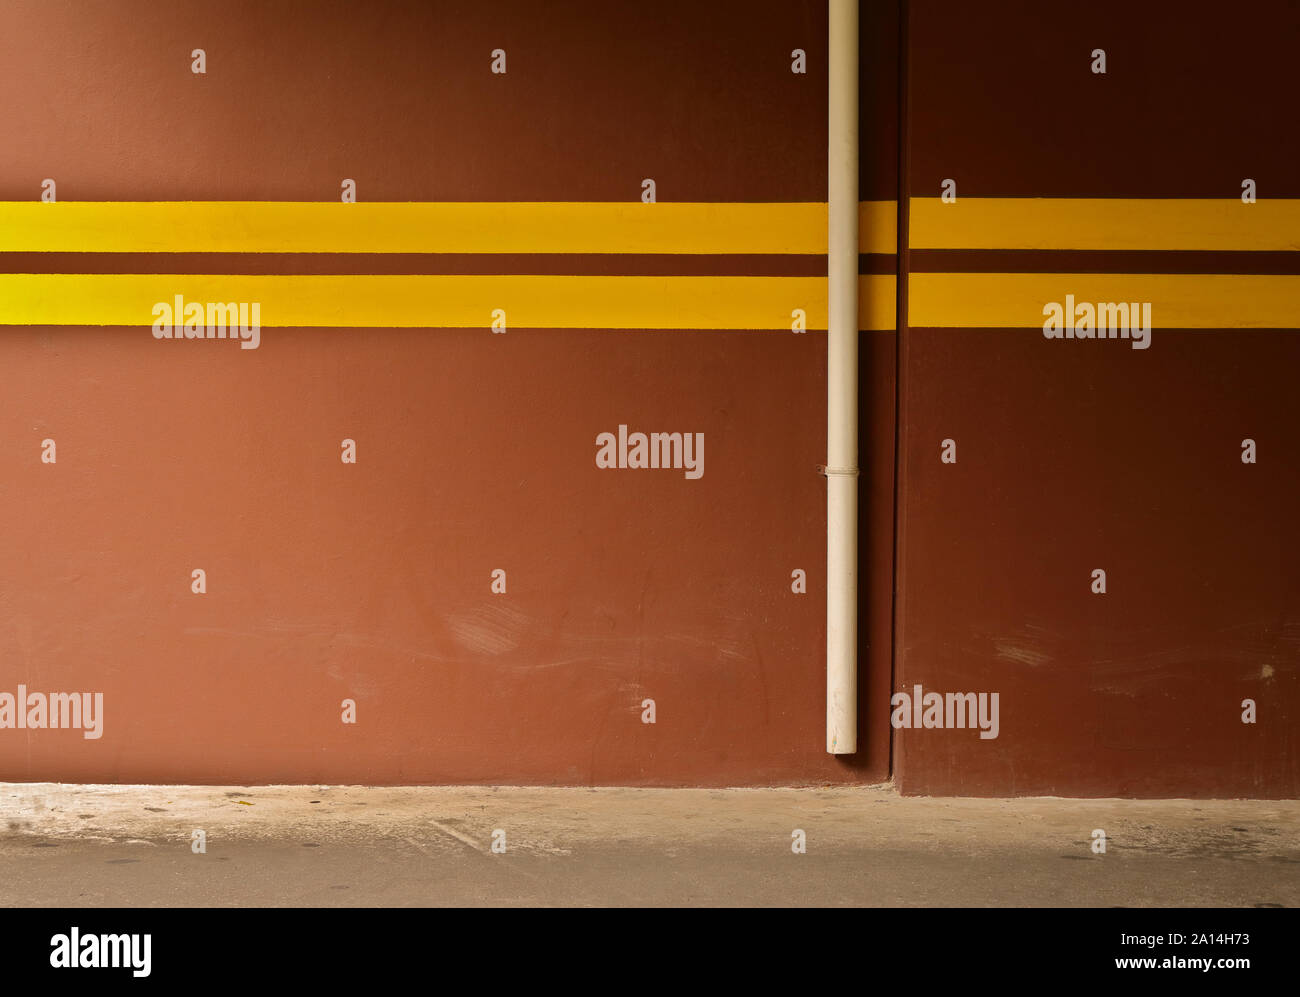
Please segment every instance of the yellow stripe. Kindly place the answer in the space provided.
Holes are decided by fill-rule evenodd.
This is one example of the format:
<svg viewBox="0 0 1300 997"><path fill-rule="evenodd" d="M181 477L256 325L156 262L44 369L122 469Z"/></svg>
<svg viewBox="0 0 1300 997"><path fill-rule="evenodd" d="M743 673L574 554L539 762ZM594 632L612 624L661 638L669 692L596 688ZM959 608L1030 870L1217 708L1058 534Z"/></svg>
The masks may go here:
<svg viewBox="0 0 1300 997"><path fill-rule="evenodd" d="M1151 302L1153 328L1300 328L1300 276L1236 275L965 273L912 273L909 280L908 323L915 327L1043 327L1045 305L1051 302L1064 303L1066 294L1073 294L1076 302Z"/></svg>
<svg viewBox="0 0 1300 997"><path fill-rule="evenodd" d="M895 330L897 315L896 303L897 291L897 277L891 273L884 275L859 275L858 281L859 301L859 331L868 331ZM822 303L825 308L826 299L823 291ZM816 328L826 327L822 325Z"/></svg>
<svg viewBox="0 0 1300 997"><path fill-rule="evenodd" d="M865 201L859 203L859 253L894 254L897 250L898 201L889 201Z"/></svg>
<svg viewBox="0 0 1300 997"><path fill-rule="evenodd" d="M1300 250L1300 199L1262 199L1253 204L1243 204L1238 197L1215 199L1104 199L960 197L947 205L937 198L912 198L910 203L909 244L916 249L1152 250Z"/></svg>
<svg viewBox="0 0 1300 997"><path fill-rule="evenodd" d="M68 202L53 203L0 201L0 252L204 252L758 254L826 254L827 206L823 203L383 202L349 204L309 202ZM894 253L897 205L891 202L864 202L860 207L862 252Z"/></svg>
<svg viewBox="0 0 1300 997"><path fill-rule="evenodd" d="M273 276L66 274L0 274L0 325L79 325L150 326L154 322L153 305L181 295L185 302L260 302L261 326L352 327L489 327L494 309L504 309L511 328L790 329L793 309L804 309L809 330L827 328L826 279L815 277L591 276L419 276L400 275ZM861 277L863 329L893 329L895 277L866 275Z"/></svg>

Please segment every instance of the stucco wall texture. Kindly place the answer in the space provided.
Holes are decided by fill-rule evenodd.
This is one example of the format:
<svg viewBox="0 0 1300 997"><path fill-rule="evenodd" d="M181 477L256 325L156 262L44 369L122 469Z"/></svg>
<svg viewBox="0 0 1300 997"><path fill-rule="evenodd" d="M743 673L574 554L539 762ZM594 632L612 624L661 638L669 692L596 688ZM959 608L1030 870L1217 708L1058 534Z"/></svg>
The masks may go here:
<svg viewBox="0 0 1300 997"><path fill-rule="evenodd" d="M11 2L0 13L0 136L0 780L186 783L756 785L896 782L905 794L1286 797L1300 789L1297 749L1296 370L1300 139L1278 123L1300 13L1280 0L1251 8L1261 31L1226 32L1211 5L861 4L861 538L859 754L824 753L826 350L825 277L827 18L825 3L143 3L110 4ZM155 302L241 299L264 293L257 349L222 339L158 338ZM1151 340L1047 338L1040 307L1066 298L1151 303ZM621 428L697 441L693 456L664 468L602 467L601 435ZM102 693L100 736L28 722L22 694ZM997 693L997 731L926 723L924 693ZM916 714L890 697L922 690Z"/></svg>

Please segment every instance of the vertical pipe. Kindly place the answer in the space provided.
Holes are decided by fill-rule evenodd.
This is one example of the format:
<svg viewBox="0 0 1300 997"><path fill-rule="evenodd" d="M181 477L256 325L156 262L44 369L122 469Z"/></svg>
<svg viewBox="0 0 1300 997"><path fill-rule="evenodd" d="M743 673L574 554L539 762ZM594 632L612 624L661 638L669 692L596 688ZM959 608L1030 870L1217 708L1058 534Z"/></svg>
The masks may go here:
<svg viewBox="0 0 1300 997"><path fill-rule="evenodd" d="M829 0L828 284L827 545L827 752L849 755L857 750L858 356L858 0Z"/></svg>

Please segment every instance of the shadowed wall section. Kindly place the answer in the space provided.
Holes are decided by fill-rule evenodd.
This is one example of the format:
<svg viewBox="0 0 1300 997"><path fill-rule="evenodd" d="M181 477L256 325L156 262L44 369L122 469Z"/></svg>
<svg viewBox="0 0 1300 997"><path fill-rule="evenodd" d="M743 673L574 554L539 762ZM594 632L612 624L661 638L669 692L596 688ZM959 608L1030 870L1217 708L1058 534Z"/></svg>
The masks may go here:
<svg viewBox="0 0 1300 997"><path fill-rule="evenodd" d="M1000 694L1000 733L984 740L974 730L914 726L896 732L895 772L903 791L917 794L1294 797L1300 790L1296 731L1300 642L1300 526L1295 515L1300 479L1294 373L1300 360L1300 139L1280 123L1291 103L1290 69L1300 18L1296 5L1274 1L1231 12L1212 3L961 4L918 1L910 5L908 177L910 208L908 319L903 341L896 688L910 694L977 692ZM1067 297L1090 303L1151 303L1150 340L1045 337L1043 306ZM1243 180L1255 181L1256 203L1243 201ZM955 183L956 201L941 201L945 180ZM955 462L944 462L944 440L955 446Z"/></svg>

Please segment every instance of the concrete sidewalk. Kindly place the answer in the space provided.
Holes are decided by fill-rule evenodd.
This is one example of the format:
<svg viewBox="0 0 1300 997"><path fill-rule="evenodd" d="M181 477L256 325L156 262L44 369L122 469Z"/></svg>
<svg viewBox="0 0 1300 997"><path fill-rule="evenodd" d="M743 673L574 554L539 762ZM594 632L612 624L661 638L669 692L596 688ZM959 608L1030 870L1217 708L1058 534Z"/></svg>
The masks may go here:
<svg viewBox="0 0 1300 997"><path fill-rule="evenodd" d="M436 906L448 905L1289 906L1300 904L1300 801L1135 801L1040 798L1011 800L903 798L888 787L841 789L659 790L634 789L87 786L0 783L0 904L8 906ZM1094 829L1106 831L1106 854L1092 851ZM792 852L792 832L806 832L806 854ZM195 830L206 832L206 854L191 850ZM492 852L493 834L504 830L505 853Z"/></svg>

